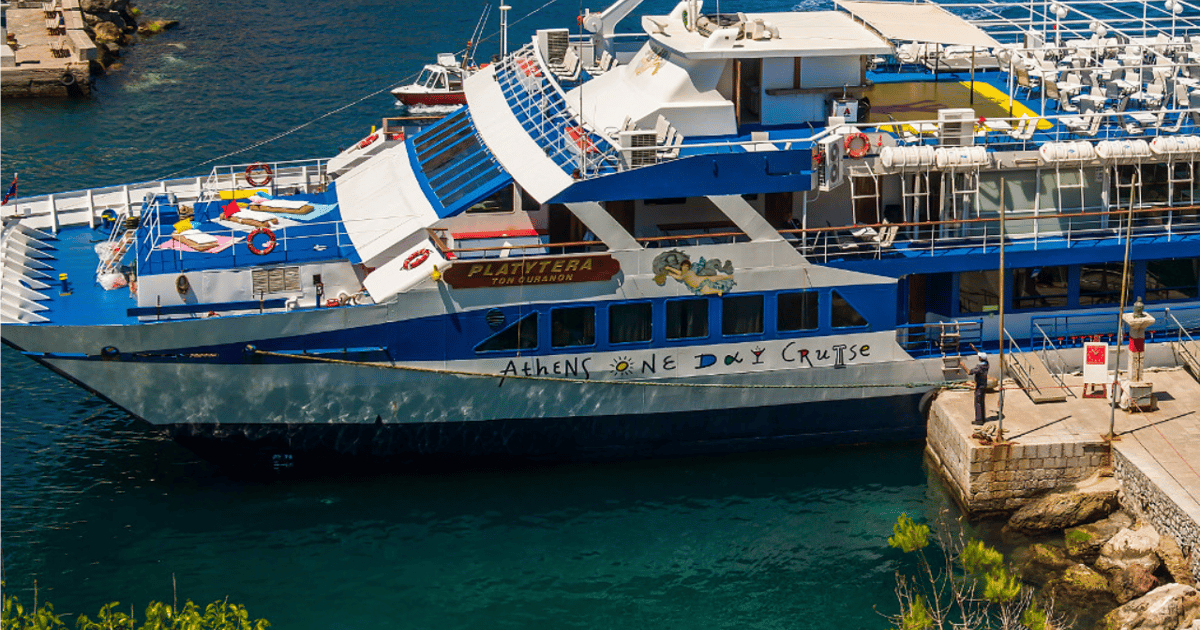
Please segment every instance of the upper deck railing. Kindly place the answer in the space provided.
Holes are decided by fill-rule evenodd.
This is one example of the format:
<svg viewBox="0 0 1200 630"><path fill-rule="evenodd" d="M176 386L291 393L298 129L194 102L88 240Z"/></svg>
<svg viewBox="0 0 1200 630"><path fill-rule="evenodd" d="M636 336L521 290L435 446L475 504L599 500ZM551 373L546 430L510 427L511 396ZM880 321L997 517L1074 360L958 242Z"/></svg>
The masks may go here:
<svg viewBox="0 0 1200 630"><path fill-rule="evenodd" d="M265 164L272 169L272 180L264 186L251 186L245 180L245 172L252 164L238 164L215 167L207 177L193 177L159 180L17 198L0 207L0 218L21 217L24 225L56 233L63 226L86 224L94 228L101 220L101 213L110 209L120 216L138 216L145 198L160 194L173 194L183 204L219 197L222 191L265 189L275 195L316 192L324 189L326 159L308 160L271 162Z"/></svg>

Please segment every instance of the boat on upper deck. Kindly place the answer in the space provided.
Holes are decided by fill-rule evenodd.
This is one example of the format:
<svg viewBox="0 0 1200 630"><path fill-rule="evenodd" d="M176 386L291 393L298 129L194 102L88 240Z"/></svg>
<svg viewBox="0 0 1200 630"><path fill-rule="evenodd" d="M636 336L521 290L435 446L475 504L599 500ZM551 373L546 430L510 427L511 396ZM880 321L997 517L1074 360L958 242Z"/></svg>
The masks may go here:
<svg viewBox="0 0 1200 630"><path fill-rule="evenodd" d="M1014 371L1056 373L1082 364L1079 348L1088 340L1119 341L1111 323L1138 296L1157 319L1148 345L1151 365L1200 355L1189 336L1200 329L1200 214L1195 163L1200 159L1200 25L1193 15L1137 20L1131 7L1100 16L1091 5L1063 3L1066 16L1020 3L982 3L975 21L930 3L841 1L833 11L713 14L689 0L664 15L643 16L638 34L613 31L636 3L624 2L582 17L586 37L551 28L463 81L467 106L419 130L391 120L330 160L222 166L206 177L21 199L6 208L3 339L28 355L190 442L274 452L521 454L572 457L623 447L650 454L913 437L921 432L920 399L945 382L961 378L957 358L976 349L1015 351ZM97 227L107 227L106 246L92 252Z"/></svg>

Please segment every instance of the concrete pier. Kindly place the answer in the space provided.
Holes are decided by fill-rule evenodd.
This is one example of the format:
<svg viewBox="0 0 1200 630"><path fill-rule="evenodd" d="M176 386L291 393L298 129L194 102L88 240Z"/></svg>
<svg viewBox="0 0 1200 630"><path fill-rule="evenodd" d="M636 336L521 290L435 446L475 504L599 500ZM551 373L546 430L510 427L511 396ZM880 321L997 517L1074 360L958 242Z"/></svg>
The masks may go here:
<svg viewBox="0 0 1200 630"><path fill-rule="evenodd" d="M90 62L98 56L96 46L84 30L84 21L78 0L51 0L46 2L23 0L9 3L5 9L6 45L0 47L0 93L4 98L85 95L90 93Z"/></svg>
<svg viewBox="0 0 1200 630"><path fill-rule="evenodd" d="M1110 424L1110 403L1102 398L1081 399L1082 377L1064 376L1065 385L1076 395L1063 402L1036 405L1019 389L1005 391L1003 428L1005 441L996 445L976 436L971 389L944 390L931 406L926 451L969 514L980 514L1013 510L1050 491L1084 479L1097 472L1115 475L1122 490L1122 504L1180 543L1194 574L1200 577L1200 383L1183 368L1148 372L1158 399L1158 410L1138 413L1117 410L1115 417L1116 440L1111 445L1104 439ZM987 395L987 414L994 425L998 410L998 394Z"/></svg>

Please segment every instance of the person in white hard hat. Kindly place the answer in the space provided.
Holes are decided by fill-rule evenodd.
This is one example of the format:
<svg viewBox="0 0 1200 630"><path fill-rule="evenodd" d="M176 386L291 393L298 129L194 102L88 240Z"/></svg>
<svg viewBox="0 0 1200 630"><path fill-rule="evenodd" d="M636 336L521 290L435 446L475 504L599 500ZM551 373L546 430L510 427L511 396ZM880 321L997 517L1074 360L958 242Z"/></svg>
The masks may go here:
<svg viewBox="0 0 1200 630"><path fill-rule="evenodd" d="M984 351L977 352L978 364L967 372L974 377L975 386L974 395L975 417L973 425L984 425L986 420L985 405L985 398L987 383L987 376L989 368L988 359ZM965 370L966 366L960 361L960 365Z"/></svg>

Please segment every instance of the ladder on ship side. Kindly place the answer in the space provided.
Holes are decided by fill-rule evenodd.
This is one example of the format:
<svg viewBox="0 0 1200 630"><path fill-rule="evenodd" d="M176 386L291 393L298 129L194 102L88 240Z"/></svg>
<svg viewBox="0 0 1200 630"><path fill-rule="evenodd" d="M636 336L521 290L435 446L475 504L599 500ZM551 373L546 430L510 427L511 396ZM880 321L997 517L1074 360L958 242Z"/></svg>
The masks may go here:
<svg viewBox="0 0 1200 630"><path fill-rule="evenodd" d="M1079 194L1079 201L1078 210L1082 211L1086 206L1086 191L1088 187L1086 181L1083 160L1079 160L1075 169L1069 171L1075 175L1073 182L1064 183L1062 162L1055 162L1056 208L1061 212L1064 208L1064 191L1077 190Z"/></svg>
<svg viewBox="0 0 1200 630"><path fill-rule="evenodd" d="M99 253L100 259L95 272L97 278L117 272L125 256L136 240L136 227L132 228L127 227L130 223L126 214L122 212L116 217L110 236L105 242L105 246L99 249L104 253Z"/></svg>
<svg viewBox="0 0 1200 630"><path fill-rule="evenodd" d="M879 176L868 164L852 166L847 172L850 182L851 204L852 212L857 214L858 200L869 200L873 203L875 211L875 223L882 223L882 211ZM872 183L869 191L859 192L866 179ZM855 220L857 224L857 215Z"/></svg>
<svg viewBox="0 0 1200 630"><path fill-rule="evenodd" d="M1128 207L1132 204L1140 207L1142 199L1142 187L1141 164L1124 165L1127 169L1127 177L1123 176L1122 165L1113 166L1113 187L1116 192L1115 206L1119 209ZM1061 188L1060 190L1060 208L1061 206Z"/></svg>
<svg viewBox="0 0 1200 630"><path fill-rule="evenodd" d="M1168 187L1167 206L1173 206L1175 203L1175 197L1176 187L1180 185L1185 185L1188 192L1186 204L1194 203L1195 196L1194 183L1194 161L1172 161L1167 164L1168 178L1167 177Z"/></svg>
<svg viewBox="0 0 1200 630"><path fill-rule="evenodd" d="M959 219L978 218L979 176L979 168L975 167L967 170L948 172L949 177L943 177L943 183L948 178L950 191L949 198L953 207L953 215ZM943 232L942 236L949 237L965 235L965 226L960 226L960 234L952 234L947 231L955 228L948 224L942 226Z"/></svg>
<svg viewBox="0 0 1200 630"><path fill-rule="evenodd" d="M955 321L951 322L940 322L938 344L942 357L942 364L943 380L960 377L962 371L961 360L962 329L960 322Z"/></svg>
<svg viewBox="0 0 1200 630"><path fill-rule="evenodd" d="M911 224L927 221L929 216L930 190L930 173L927 169L911 174L911 187L908 174L901 174L901 197L905 214L904 221ZM913 224L905 228L909 239L919 238L918 227Z"/></svg>

